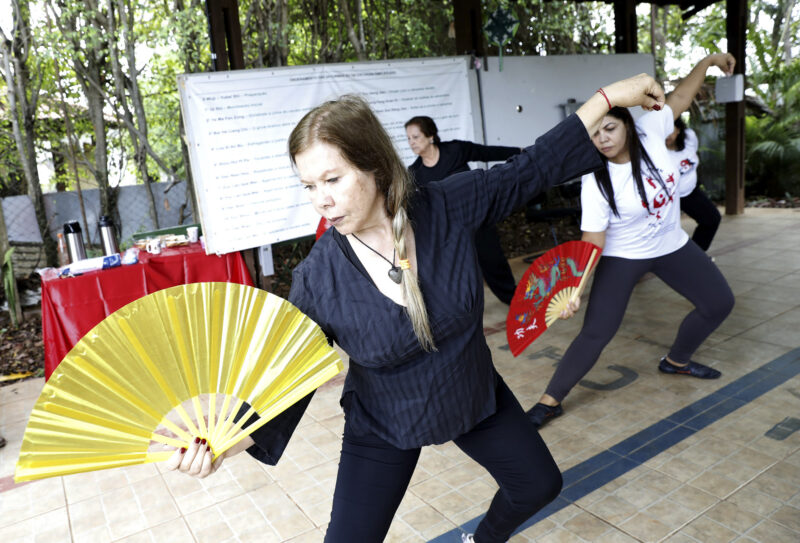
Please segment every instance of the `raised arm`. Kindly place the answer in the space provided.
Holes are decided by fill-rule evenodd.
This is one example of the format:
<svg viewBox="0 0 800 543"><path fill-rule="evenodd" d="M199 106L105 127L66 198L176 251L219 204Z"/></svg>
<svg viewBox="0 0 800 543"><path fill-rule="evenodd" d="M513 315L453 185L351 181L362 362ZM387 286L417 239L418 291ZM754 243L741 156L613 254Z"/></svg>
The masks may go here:
<svg viewBox="0 0 800 543"><path fill-rule="evenodd" d="M671 108L675 119L688 109L704 81L707 70L712 66L717 66L727 75L732 75L736 60L730 53L720 53L710 55L701 60L691 71L678 85L674 91L666 98L666 102Z"/></svg>
<svg viewBox="0 0 800 543"><path fill-rule="evenodd" d="M471 142L463 142L467 161L481 161L486 162L503 161L519 153L523 150L518 147L496 146L484 145Z"/></svg>
<svg viewBox="0 0 800 543"><path fill-rule="evenodd" d="M646 110L660 110L665 102L663 88L649 75L643 73L636 76L607 85L601 88L578 109L576 113L584 125L590 136L597 131L603 118L612 107L629 107L640 106Z"/></svg>

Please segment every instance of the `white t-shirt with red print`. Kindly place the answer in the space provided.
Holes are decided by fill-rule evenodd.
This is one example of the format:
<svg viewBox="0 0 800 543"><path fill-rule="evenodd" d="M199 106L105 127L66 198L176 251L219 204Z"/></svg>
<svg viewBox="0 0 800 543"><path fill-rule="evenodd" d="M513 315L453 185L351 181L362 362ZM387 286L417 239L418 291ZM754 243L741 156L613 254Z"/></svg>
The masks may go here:
<svg viewBox="0 0 800 543"><path fill-rule="evenodd" d="M697 167L699 163L699 158L697 153L699 144L698 139L694 131L686 127L685 132L684 149L680 151L674 150L669 150L670 155L677 166L680 176L678 193L681 198L689 195L695 188L697 184Z"/></svg>
<svg viewBox="0 0 800 543"><path fill-rule="evenodd" d="M689 236L681 229L678 188L679 172L676 164L671 157L664 141L673 130L673 113L668 105L660 111L648 112L635 121L641 142L664 182L665 188L661 186L643 161L641 168L644 188L649 206L649 211L642 201L633 178L631 163L622 164L608 163L609 175L619 216L614 214L608 202L599 189L594 174L583 175L581 193L582 213L581 230L588 232L606 232L603 255L634 259L654 258L674 252L687 242Z"/></svg>

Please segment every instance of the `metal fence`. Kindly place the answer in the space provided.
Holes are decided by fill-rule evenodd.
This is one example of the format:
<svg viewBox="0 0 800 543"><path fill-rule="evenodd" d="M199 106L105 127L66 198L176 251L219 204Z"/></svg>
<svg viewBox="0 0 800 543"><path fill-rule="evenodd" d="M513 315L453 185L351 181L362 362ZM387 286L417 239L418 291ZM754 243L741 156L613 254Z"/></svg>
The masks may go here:
<svg viewBox="0 0 800 543"><path fill-rule="evenodd" d="M33 204L27 195L2 198L3 209L9 241L12 247L17 247L14 258L15 274L19 277L28 276L34 268L44 266L44 257L40 247L42 239L37 223ZM156 226L150 214L149 200L144 185L119 187L118 204L119 217L116 226L122 246L130 244L134 234L154 230ZM182 183L174 186L166 193L169 183L155 183L151 185L156 204L159 229L197 222L186 183ZM44 193L44 202L50 236L55 239L65 223L77 220L85 230L77 191ZM101 214L99 192L96 188L81 191L89 230L84 236L90 245L100 245L100 240L97 222ZM41 253L38 258L34 256L37 251Z"/></svg>

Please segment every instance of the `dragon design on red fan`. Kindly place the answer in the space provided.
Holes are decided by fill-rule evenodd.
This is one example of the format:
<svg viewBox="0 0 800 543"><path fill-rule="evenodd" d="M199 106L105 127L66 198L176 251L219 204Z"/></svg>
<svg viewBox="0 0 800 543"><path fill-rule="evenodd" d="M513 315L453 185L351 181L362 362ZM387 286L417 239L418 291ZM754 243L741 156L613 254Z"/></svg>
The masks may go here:
<svg viewBox="0 0 800 543"><path fill-rule="evenodd" d="M557 320L570 299L579 297L585 285L585 280L602 251L600 247L590 243L581 241L570 241L553 248L535 260L526 271L518 285L511 303L506 324L507 336L512 354L517 356Z"/></svg>

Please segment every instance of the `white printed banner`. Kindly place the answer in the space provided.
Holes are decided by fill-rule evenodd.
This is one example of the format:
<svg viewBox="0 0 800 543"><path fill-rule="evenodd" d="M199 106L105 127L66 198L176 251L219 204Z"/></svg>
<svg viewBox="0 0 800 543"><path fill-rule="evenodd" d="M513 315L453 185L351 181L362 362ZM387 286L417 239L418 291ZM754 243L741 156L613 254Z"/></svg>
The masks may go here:
<svg viewBox="0 0 800 543"><path fill-rule="evenodd" d="M320 65L182 75L178 81L195 187L208 252L221 254L274 243L313 234L319 221L291 167L287 152L287 140L292 129L308 110L325 101L347 93L357 93L368 100L391 137L404 163L408 165L416 158L408 148L403 124L415 115L428 115L436 121L441 139L473 139L473 122L465 56L452 58Z"/></svg>

